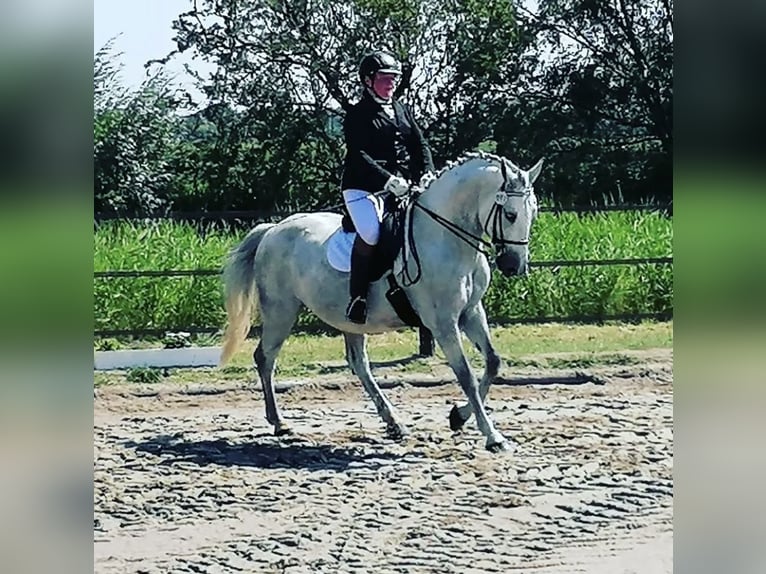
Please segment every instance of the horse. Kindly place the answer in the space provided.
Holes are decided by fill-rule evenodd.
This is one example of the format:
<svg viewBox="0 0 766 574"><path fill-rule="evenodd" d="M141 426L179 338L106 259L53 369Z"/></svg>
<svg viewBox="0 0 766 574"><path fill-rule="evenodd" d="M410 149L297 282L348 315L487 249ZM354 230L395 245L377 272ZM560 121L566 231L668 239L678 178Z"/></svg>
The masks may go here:
<svg viewBox="0 0 766 574"><path fill-rule="evenodd" d="M391 271L399 279L410 303L441 348L468 401L463 406L454 405L449 417L450 427L456 431L475 413L478 428L486 439L485 447L492 452L513 452L514 444L499 432L485 410L484 401L491 384L501 369L501 359L493 347L482 299L491 279L490 255L504 276L522 276L528 273L530 231L538 210L533 184L541 172L543 159L525 171L503 156L474 151L448 164L436 173L426 174L406 204L407 238L396 257ZM369 285L367 323L359 325L345 319L349 276L327 264L326 241L341 226L341 216L333 212L295 213L277 223L262 223L253 228L229 254L223 270L225 304L227 318L220 363L223 367L246 337L253 322L260 316L262 336L252 357L263 388L266 418L277 436L289 432L276 403L273 377L277 355L290 333L302 305L308 308L321 320L344 334L345 354L350 370L358 377L385 424L388 436L400 440L409 433L393 405L380 389L370 369L365 335L400 329L406 326L385 298L385 281L379 280ZM463 350L461 332L481 351L486 367L478 384ZM414 275L416 280L400 281Z"/></svg>

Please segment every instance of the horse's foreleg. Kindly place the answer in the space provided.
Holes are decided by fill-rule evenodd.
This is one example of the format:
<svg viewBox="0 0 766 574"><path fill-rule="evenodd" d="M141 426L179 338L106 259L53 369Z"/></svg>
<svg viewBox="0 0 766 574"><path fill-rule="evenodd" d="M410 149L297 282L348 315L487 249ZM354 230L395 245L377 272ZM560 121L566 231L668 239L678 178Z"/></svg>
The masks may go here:
<svg viewBox="0 0 766 574"><path fill-rule="evenodd" d="M501 366L501 359L495 350L491 342L490 334L485 312L480 302L476 307L466 311L461 318L460 326L470 341L478 347L485 360L485 370L479 385L480 400L484 403L490 386L498 374ZM450 427L453 431L461 428L474 412L469 402L460 406L454 405L449 417Z"/></svg>
<svg viewBox="0 0 766 574"><path fill-rule="evenodd" d="M398 417L393 406L383 393L372 375L366 350L366 337L361 334L344 334L347 360L352 370L360 380L375 406L378 413L387 425L387 434L392 438L399 440L407 435L407 428L398 421Z"/></svg>
<svg viewBox="0 0 766 574"><path fill-rule="evenodd" d="M456 376L458 381L468 400L469 405L476 416L478 428L486 438L486 449L493 451L512 451L512 446L494 426L487 414L479 390L479 386L464 354L459 333L456 324L449 327L433 330L435 339L439 344Z"/></svg>

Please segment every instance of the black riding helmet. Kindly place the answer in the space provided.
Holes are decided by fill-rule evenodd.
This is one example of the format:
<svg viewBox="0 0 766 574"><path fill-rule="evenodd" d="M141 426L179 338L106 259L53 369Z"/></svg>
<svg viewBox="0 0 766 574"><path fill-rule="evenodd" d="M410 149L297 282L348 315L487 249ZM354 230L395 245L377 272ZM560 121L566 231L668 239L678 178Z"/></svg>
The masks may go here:
<svg viewBox="0 0 766 574"><path fill-rule="evenodd" d="M363 84L366 78L371 78L378 72L402 75L402 68L400 63L391 53L381 50L377 50L366 55L361 61L359 67L359 77Z"/></svg>

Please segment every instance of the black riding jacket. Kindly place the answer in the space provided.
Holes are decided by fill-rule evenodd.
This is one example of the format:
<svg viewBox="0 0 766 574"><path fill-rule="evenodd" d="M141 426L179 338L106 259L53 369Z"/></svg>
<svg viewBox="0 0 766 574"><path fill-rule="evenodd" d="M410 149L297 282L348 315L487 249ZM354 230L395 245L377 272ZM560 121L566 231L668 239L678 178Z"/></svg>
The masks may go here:
<svg viewBox="0 0 766 574"><path fill-rule="evenodd" d="M352 188L375 192L382 190L387 180L394 174L410 181L417 182L423 174L434 169L431 153L428 145L408 106L393 100L394 118L389 117L380 105L365 91L360 101L347 111L344 121L344 132L347 151L344 166L341 188L346 189Z"/></svg>

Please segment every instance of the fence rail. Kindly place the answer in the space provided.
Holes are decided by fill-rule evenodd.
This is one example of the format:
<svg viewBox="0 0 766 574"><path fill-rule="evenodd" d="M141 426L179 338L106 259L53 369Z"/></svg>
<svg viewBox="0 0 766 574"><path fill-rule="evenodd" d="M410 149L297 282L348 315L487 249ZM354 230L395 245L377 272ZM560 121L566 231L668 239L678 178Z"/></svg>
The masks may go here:
<svg viewBox="0 0 766 574"><path fill-rule="evenodd" d="M598 266L635 265L648 264L673 264L673 257L649 257L645 258L612 259L598 260L554 260L534 262L530 262L530 268L544 268ZM213 276L221 275L222 269L191 269L189 270L121 270L99 271L94 272L94 278L115 278L164 277Z"/></svg>
<svg viewBox="0 0 766 574"><path fill-rule="evenodd" d="M228 211L206 211L173 212L143 217L104 213L94 215L95 223L118 220L138 221L157 220L196 221L247 221L281 219L300 211L248 210L230 210ZM626 204L595 206L541 206L539 210L542 213L591 213L629 211L647 211L672 212L672 203L663 203L661 204ZM341 205L316 208L309 208L304 211L336 211Z"/></svg>

